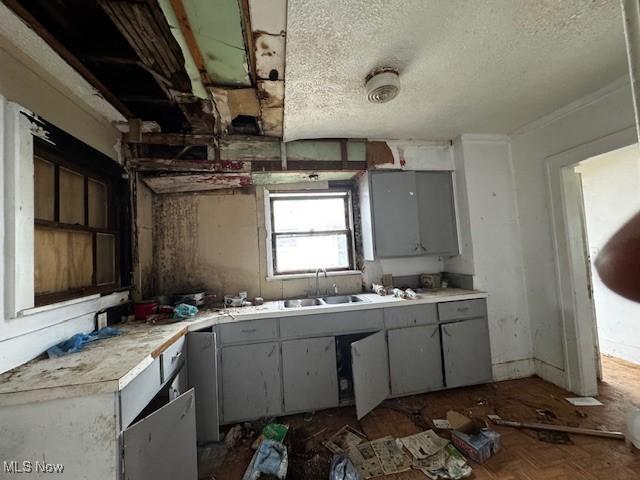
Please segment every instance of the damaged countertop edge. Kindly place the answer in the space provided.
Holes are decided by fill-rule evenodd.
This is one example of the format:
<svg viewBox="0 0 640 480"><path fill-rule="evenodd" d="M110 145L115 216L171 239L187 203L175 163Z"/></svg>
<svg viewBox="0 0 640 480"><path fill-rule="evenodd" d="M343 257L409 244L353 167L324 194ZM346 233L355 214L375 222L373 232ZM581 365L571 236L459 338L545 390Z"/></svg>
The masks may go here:
<svg viewBox="0 0 640 480"><path fill-rule="evenodd" d="M476 299L489 297L486 292L460 289L447 289L436 292L420 294L421 298L410 300L372 294L354 294L365 300L357 303L291 308L284 308L284 301L267 302L259 307L245 307L219 311L202 311L192 319L170 324L158 325L140 323L116 325L123 330L123 335L106 339L89 346L84 351L58 358L34 360L0 375L0 406L39 402L62 398L118 392L149 365L169 346L188 331L196 331L223 324L243 321L383 308L390 308L444 302ZM105 358L114 359L113 365L96 378L96 370L100 369ZM122 358L126 347L126 342L138 345L127 360Z"/></svg>

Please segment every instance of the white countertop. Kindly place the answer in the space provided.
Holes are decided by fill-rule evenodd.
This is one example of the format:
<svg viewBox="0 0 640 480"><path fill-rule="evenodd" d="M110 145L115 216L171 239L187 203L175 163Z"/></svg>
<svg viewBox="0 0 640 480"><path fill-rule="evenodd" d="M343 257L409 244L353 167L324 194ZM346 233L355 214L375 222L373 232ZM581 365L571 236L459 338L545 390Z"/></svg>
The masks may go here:
<svg viewBox="0 0 640 480"><path fill-rule="evenodd" d="M335 312L399 307L421 304L484 298L489 295L485 292L449 288L420 294L418 299L410 300L372 294L357 294L363 301L353 303L286 308L283 301L266 302L262 305L220 310L203 310L194 317L181 322L161 325L138 323L114 325L122 331L122 335L91 343L80 352L57 358L36 359L0 375L0 405L92 394L119 391L135 372L139 372L161 354L165 349L188 331L201 330L218 324L266 318L277 318Z"/></svg>

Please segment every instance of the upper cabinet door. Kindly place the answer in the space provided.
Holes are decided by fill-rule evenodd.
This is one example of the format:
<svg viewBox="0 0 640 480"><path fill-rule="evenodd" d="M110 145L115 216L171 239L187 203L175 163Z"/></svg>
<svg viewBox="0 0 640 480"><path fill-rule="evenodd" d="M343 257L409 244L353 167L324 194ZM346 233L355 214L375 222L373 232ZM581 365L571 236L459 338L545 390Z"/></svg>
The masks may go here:
<svg viewBox="0 0 640 480"><path fill-rule="evenodd" d="M397 257L422 255L419 246L418 204L415 172L410 171L402 172L376 172L371 174L371 193L373 212L373 224L375 243L375 253L377 257Z"/></svg>
<svg viewBox="0 0 640 480"><path fill-rule="evenodd" d="M389 380L389 367L387 345L384 330L364 338L351 344L353 380L357 418L361 419L390 395Z"/></svg>
<svg viewBox="0 0 640 480"><path fill-rule="evenodd" d="M191 389L173 401L126 429L123 433L123 440L125 480L173 480L178 478L188 480L197 480L197 457L194 390Z"/></svg>
<svg viewBox="0 0 640 480"><path fill-rule="evenodd" d="M454 255L459 254L454 198L451 172L416 172L420 242L421 254L447 254Z"/></svg>

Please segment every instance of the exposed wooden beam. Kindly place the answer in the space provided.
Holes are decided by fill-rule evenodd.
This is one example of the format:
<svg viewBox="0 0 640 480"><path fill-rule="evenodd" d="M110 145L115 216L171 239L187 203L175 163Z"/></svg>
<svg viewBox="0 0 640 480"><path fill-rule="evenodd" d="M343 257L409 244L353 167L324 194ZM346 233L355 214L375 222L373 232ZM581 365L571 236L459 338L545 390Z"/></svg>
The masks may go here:
<svg viewBox="0 0 640 480"><path fill-rule="evenodd" d="M252 162L252 172L287 171L305 171L309 172L324 171L354 171L352 172L362 171L367 169L367 163L363 161L352 161L342 162L341 160L331 161L305 160L288 160L286 170L282 170L282 165L280 161L273 161L256 161Z"/></svg>
<svg viewBox="0 0 640 480"><path fill-rule="evenodd" d="M155 145L173 145L177 146L184 145L217 145L217 139L214 135L208 134L196 134L160 133L153 132L151 133L144 133L139 137L127 137L125 142L132 143L137 143Z"/></svg>
<svg viewBox="0 0 640 480"><path fill-rule="evenodd" d="M251 162L242 161L238 162L228 161L190 160L151 158L132 158L126 164L140 172L172 172L176 173L181 172L185 173L194 172L227 173L249 173L251 170Z"/></svg>
<svg viewBox="0 0 640 480"><path fill-rule="evenodd" d="M247 53L250 79L253 85L257 87L255 44L251 23L251 17L250 13L249 0L239 0L241 11L242 28L243 28L245 40L245 49Z"/></svg>
<svg viewBox="0 0 640 480"><path fill-rule="evenodd" d="M127 119L136 117L96 76L73 54L61 43L52 35L48 31L39 21L24 8L18 0L1 0L12 10L42 38L48 45L81 75L111 104Z"/></svg>
<svg viewBox="0 0 640 480"><path fill-rule="evenodd" d="M206 69L206 67L202 53L198 45L192 29L185 9L182 0L170 0L171 5L178 21L180 29L196 66L200 74L201 79L204 86L212 86L213 83Z"/></svg>

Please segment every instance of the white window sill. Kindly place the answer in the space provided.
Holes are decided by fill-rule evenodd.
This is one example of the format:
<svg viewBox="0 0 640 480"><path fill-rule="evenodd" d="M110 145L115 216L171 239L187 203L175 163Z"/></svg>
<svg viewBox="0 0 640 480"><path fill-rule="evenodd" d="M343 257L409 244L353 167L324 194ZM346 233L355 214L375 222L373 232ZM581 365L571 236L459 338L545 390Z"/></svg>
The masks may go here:
<svg viewBox="0 0 640 480"><path fill-rule="evenodd" d="M278 281L295 279L310 278L315 278L316 274L314 273L302 273L298 274L292 274L274 275L270 275L266 277L266 281ZM363 273L359 270L345 270L343 271L331 271L326 273L327 277L347 276L356 275L360 276ZM324 278L324 272L319 273L320 278Z"/></svg>

